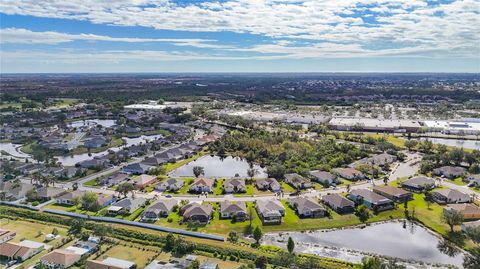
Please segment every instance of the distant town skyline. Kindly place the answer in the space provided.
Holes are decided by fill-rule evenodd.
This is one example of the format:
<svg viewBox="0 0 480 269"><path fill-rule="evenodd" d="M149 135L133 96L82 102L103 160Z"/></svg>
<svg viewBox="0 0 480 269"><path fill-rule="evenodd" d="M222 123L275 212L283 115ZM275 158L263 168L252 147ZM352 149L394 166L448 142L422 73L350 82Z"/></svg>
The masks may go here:
<svg viewBox="0 0 480 269"><path fill-rule="evenodd" d="M146 72L480 72L480 0L407 1L403 0L324 0L287 0L197 1L177 0L66 1L3 0L0 4L1 29L0 34L0 73L59 73Z"/></svg>

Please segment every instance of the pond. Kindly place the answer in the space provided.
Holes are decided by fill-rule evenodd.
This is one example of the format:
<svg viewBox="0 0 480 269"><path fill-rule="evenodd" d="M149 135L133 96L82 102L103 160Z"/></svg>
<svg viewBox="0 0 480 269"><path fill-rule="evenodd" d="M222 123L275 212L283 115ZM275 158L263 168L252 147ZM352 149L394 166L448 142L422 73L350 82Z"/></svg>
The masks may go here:
<svg viewBox="0 0 480 269"><path fill-rule="evenodd" d="M120 150L125 147L130 146L137 145L141 143L144 143L155 140L162 137L162 135L149 135L145 136L144 135L134 138L122 137L126 144L118 147L113 147L103 151L97 153L93 153L89 155L88 153L78 154L70 156L71 155L63 156L56 156L57 160L64 166L73 166L77 163L82 161L89 160L93 159L95 157L104 155L108 153L108 151L112 151L116 152Z"/></svg>
<svg viewBox="0 0 480 269"><path fill-rule="evenodd" d="M475 149L480 150L480 141L472 140L451 139L437 138L428 138L428 140L435 144L442 144L448 146L461 147L469 149ZM426 140L426 138L421 138L421 140Z"/></svg>
<svg viewBox="0 0 480 269"><path fill-rule="evenodd" d="M10 155L17 158L29 158L32 157L28 154L24 153L19 150L22 145L21 144L5 143L0 143L0 150L3 151L4 151Z"/></svg>
<svg viewBox="0 0 480 269"><path fill-rule="evenodd" d="M249 163L245 160L238 158L230 156L223 158L216 156L203 156L203 157L182 166L170 173L169 176L176 177L194 177L193 170L193 166L199 166L204 167L205 172L204 176L208 178L229 178L233 177L237 174L241 177L248 177L247 171L250 167ZM252 165L258 172L255 178L266 178L267 176L264 168L262 168L258 165Z"/></svg>
<svg viewBox="0 0 480 269"><path fill-rule="evenodd" d="M332 230L308 232L303 233L299 232L269 233L264 236L264 243L284 247L290 235L296 244L296 251L355 262L359 262L362 256L349 250L371 253L400 258L402 259L419 261L429 263L449 264L461 267L463 260L463 254L460 253L452 257L440 251L439 247L441 239L430 231L418 225L411 223L405 224L400 221L396 221L370 225L364 228L349 228L337 230Z"/></svg>
<svg viewBox="0 0 480 269"><path fill-rule="evenodd" d="M104 127L110 127L114 125L115 125L115 120L107 119L90 119L88 120L81 120L72 122L68 124L69 127L73 127L76 128L90 126L100 125Z"/></svg>

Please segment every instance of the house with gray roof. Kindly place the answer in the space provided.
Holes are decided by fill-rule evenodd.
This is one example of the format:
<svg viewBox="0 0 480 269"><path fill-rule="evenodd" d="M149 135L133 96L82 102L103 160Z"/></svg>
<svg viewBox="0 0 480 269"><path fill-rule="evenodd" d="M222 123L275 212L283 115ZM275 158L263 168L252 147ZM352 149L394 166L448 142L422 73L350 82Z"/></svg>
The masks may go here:
<svg viewBox="0 0 480 269"><path fill-rule="evenodd" d="M126 198L119 201L111 205L107 210L109 215L127 214L131 214L132 213L141 207L145 204L147 200L144 198L139 197L137 198Z"/></svg>
<svg viewBox="0 0 480 269"><path fill-rule="evenodd" d="M227 219L232 219L236 221L245 221L247 218L247 212L246 203L242 201L240 201L233 203L227 200L223 202L218 203L220 204L220 218Z"/></svg>
<svg viewBox="0 0 480 269"><path fill-rule="evenodd" d="M174 209L178 204L178 200L171 198L169 199L163 199L159 200L145 209L143 213L142 220L147 221L153 221L157 220L162 217L167 217Z"/></svg>
<svg viewBox="0 0 480 269"><path fill-rule="evenodd" d="M86 192L87 191L76 190L74 191L68 192L56 198L56 203L62 205L74 205L76 201L82 197Z"/></svg>
<svg viewBox="0 0 480 269"><path fill-rule="evenodd" d="M296 189L305 189L313 187L309 179L302 176L296 173L292 173L290 174L286 174L284 175L285 179L285 182L289 184Z"/></svg>
<svg viewBox="0 0 480 269"><path fill-rule="evenodd" d="M155 188L155 190L162 192L167 191L172 192L176 192L185 185L185 181L184 180L172 178L169 178L165 180L156 184L154 188Z"/></svg>
<svg viewBox="0 0 480 269"><path fill-rule="evenodd" d="M433 170L433 174L437 176L442 176L449 179L454 179L459 177L463 177L466 173L467 170L465 168L458 166L442 166L444 167L437 168Z"/></svg>
<svg viewBox="0 0 480 269"><path fill-rule="evenodd" d="M258 190L265 191L269 190L273 192L280 192L281 190L281 186L279 182L276 179L272 178L267 178L265 179L258 179L255 183Z"/></svg>
<svg viewBox="0 0 480 269"><path fill-rule="evenodd" d="M245 179L241 178L231 178L229 179L225 179L223 186L224 192L228 194L231 193L242 193L246 192L246 188Z"/></svg>
<svg viewBox="0 0 480 269"><path fill-rule="evenodd" d="M282 220L282 218L285 214L285 209L283 205L280 201L275 199L270 199L272 200L260 200L256 201L256 203L255 207L258 214L264 225L271 224L280 224Z"/></svg>
<svg viewBox="0 0 480 269"><path fill-rule="evenodd" d="M366 189L357 189L352 191L346 196L357 204L362 204L373 210L378 211L382 211L392 209L394 208L394 202L391 200L370 190Z"/></svg>
<svg viewBox="0 0 480 269"><path fill-rule="evenodd" d="M125 173L141 175L139 174L146 174L154 167L146 165L142 163L133 163L124 167L123 170Z"/></svg>
<svg viewBox="0 0 480 269"><path fill-rule="evenodd" d="M415 192L422 192L426 190L430 190L434 188L435 188L435 180L432 178L424 176L417 176L409 179L401 183L401 187L408 190Z"/></svg>
<svg viewBox="0 0 480 269"><path fill-rule="evenodd" d="M301 197L296 197L287 200L288 204L293 208L300 217L307 218L317 218L325 216L326 212L325 208L313 199L309 198Z"/></svg>
<svg viewBox="0 0 480 269"><path fill-rule="evenodd" d="M470 187L474 187L479 188L480 186L480 174L473 174L464 179L465 182L470 183L468 184Z"/></svg>
<svg viewBox="0 0 480 269"><path fill-rule="evenodd" d="M37 190L37 196L40 200L45 201L52 200L50 199L55 198L66 193L67 192L65 189L54 187L42 187L38 189Z"/></svg>
<svg viewBox="0 0 480 269"><path fill-rule="evenodd" d="M337 177L335 174L325 171L319 170L311 170L313 171L309 171L309 175L313 178L313 180L323 185L324 186L329 186L333 184L338 184L341 182Z"/></svg>
<svg viewBox="0 0 480 269"><path fill-rule="evenodd" d="M12 201L22 199L26 197L27 192L35 188L32 184L25 183L7 182L0 182L0 193L2 193L3 199Z"/></svg>
<svg viewBox="0 0 480 269"><path fill-rule="evenodd" d="M128 174L119 172L117 172L109 176L102 181L102 184L109 186L114 186L122 183L126 181L130 180L130 176Z"/></svg>
<svg viewBox="0 0 480 269"><path fill-rule="evenodd" d="M334 193L335 194L329 194L322 196L322 202L332 209L333 210L340 214L342 214L351 213L355 211L355 203L352 201L338 194Z"/></svg>
<svg viewBox="0 0 480 269"><path fill-rule="evenodd" d="M397 161L397 156L386 153L380 153L382 154L377 154L360 160L356 162L357 166L359 164L365 164L377 166L384 166L388 164L390 164Z"/></svg>
<svg viewBox="0 0 480 269"><path fill-rule="evenodd" d="M441 189L432 192L432 199L436 202L440 204L446 204L463 203L467 203L471 202L471 197L467 194L461 192L457 190L449 189Z"/></svg>
<svg viewBox="0 0 480 269"><path fill-rule="evenodd" d="M181 213L185 222L193 222L203 224L207 224L210 220L212 216L213 212L213 208L211 204L201 204L194 202L192 202L188 204L181 208Z"/></svg>

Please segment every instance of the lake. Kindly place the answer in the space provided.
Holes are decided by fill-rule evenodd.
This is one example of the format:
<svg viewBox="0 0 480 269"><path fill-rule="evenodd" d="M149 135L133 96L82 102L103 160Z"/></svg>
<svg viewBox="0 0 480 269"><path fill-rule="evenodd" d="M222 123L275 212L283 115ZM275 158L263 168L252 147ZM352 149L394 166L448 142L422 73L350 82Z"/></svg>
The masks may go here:
<svg viewBox="0 0 480 269"><path fill-rule="evenodd" d="M71 156L70 155L64 156L55 156L61 164L65 166L73 166L77 163L83 161L92 159L95 157L104 155L108 153L108 151L112 151L116 152L122 149L122 148L141 144L139 143L144 143L155 140L164 136L160 135L144 135L134 138L122 137L126 144L118 147L113 147L98 153L92 153L89 157L88 153L79 154Z"/></svg>
<svg viewBox="0 0 480 269"><path fill-rule="evenodd" d="M173 171L168 175L174 177L194 177L193 170L193 166L199 166L204 167L205 172L204 176L208 178L229 178L233 177L237 174L241 177L248 177L247 171L250 167L249 163L245 160L235 157L229 156L222 159L221 157L217 156L203 156L196 160L184 165ZM259 173L254 177L259 178L266 178L267 176L264 168L261 168L258 164L253 166Z"/></svg>
<svg viewBox="0 0 480 269"><path fill-rule="evenodd" d="M430 263L437 263L454 265L461 267L463 260L463 254L460 253L453 257L451 257L441 252L438 248L439 243L442 240L430 231L418 225L409 222L405 227L403 222L397 221L377 224L373 224L364 228L349 228L337 230L332 230L308 232L303 233L299 232L269 233L264 236L264 243L270 245L276 245L284 248L290 235L296 244L296 251L325 257L329 257L358 263L363 255L346 250L352 250L377 254L409 260L410 259Z"/></svg>
<svg viewBox="0 0 480 269"><path fill-rule="evenodd" d="M475 149L480 150L480 141L470 140L453 139L435 138L428 138L428 140L435 144L442 144L447 146L460 147L461 147L469 149ZM421 140L426 140L426 138L421 138Z"/></svg>

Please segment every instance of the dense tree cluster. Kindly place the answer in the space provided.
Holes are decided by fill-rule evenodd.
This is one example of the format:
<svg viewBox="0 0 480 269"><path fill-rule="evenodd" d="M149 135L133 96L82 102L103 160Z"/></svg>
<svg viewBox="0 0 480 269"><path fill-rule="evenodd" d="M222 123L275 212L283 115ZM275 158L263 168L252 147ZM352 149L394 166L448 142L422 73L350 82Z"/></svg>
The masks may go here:
<svg viewBox="0 0 480 269"><path fill-rule="evenodd" d="M250 162L254 162L268 166L269 174L276 177L280 177L286 172L295 172L302 173L309 170L316 169L321 169L330 170L331 168L343 166L363 157L367 157L367 152L347 143L336 143L333 138L321 138L317 140L308 140L300 139L298 135L292 133L274 132L270 132L263 130L251 130L243 132L234 131L213 143L210 148L215 154L224 155L227 153L244 158Z"/></svg>

